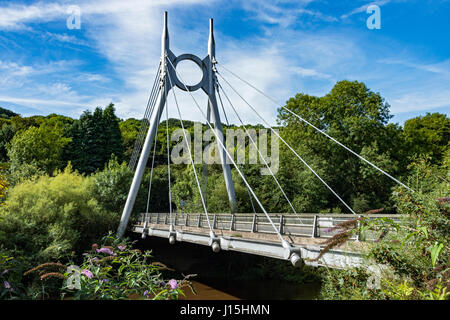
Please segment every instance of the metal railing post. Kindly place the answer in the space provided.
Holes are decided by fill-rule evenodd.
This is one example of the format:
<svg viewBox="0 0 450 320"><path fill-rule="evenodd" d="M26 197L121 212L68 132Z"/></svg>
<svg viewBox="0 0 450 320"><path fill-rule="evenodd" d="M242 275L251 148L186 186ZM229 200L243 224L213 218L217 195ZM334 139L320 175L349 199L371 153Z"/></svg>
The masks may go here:
<svg viewBox="0 0 450 320"><path fill-rule="evenodd" d="M279 230L280 234L283 234L284 230L283 229L283 224L284 218L283 220L283 215L280 215Z"/></svg>
<svg viewBox="0 0 450 320"><path fill-rule="evenodd" d="M255 227L257 227L256 222L257 224L257 216L258 215L254 214L253 219L252 228L251 232L253 233L256 232L257 228Z"/></svg>
<svg viewBox="0 0 450 320"><path fill-rule="evenodd" d="M360 220L358 220L357 225L357 230L358 228L357 232L356 241L360 241L361 234L360 231ZM359 219L360 218L363 216L359 215Z"/></svg>
<svg viewBox="0 0 450 320"><path fill-rule="evenodd" d="M318 216L316 215L314 215L313 225L312 229L312 233L311 237L314 238L317 236L317 224Z"/></svg>

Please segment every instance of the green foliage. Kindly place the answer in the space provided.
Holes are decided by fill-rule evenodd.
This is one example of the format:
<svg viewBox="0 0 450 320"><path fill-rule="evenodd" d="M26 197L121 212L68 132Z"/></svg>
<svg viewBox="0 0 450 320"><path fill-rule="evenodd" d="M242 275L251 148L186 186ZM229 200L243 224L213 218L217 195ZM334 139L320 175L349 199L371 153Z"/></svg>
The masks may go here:
<svg viewBox="0 0 450 320"><path fill-rule="evenodd" d="M7 162L9 159L7 153L7 146L11 141L14 136L15 132L15 131L12 125L8 124L5 124L1 127L0 132L0 162Z"/></svg>
<svg viewBox="0 0 450 320"><path fill-rule="evenodd" d="M126 163L119 164L116 157L108 162L104 170L96 172L93 176L94 188L94 194L101 205L109 211L118 212L122 209L125 203L129 188L133 177L133 173L129 169Z"/></svg>
<svg viewBox="0 0 450 320"><path fill-rule="evenodd" d="M113 104L111 104L103 110L97 107L94 112L85 111L79 121L75 121L69 131L73 141L66 147L64 159L71 161L75 169L83 173L93 173L98 169L102 169L110 159L112 155L115 155L119 161L123 161L123 151L122 138L119 126L119 119L115 116Z"/></svg>
<svg viewBox="0 0 450 320"><path fill-rule="evenodd" d="M337 193L358 213L377 208L385 208L385 212L397 212L408 216L402 227L389 219L361 220L360 228L348 232L376 232L381 235L371 250L368 258L391 267L396 277L383 278L381 290L366 289L367 274L362 270L324 272L323 297L335 299L447 299L449 294L449 252L448 185L450 168L449 145L450 119L445 115L435 113L408 120L403 129L395 124L389 124L389 106L379 94L373 92L360 82L340 81L324 98L298 94L287 102L287 107L397 178L409 177L409 185L417 192L411 193L397 188L392 196L393 182L283 109L279 110L279 133ZM141 124L141 120L129 119L122 121L115 116L115 107L111 104L104 109L96 108L93 112L87 111L77 120L58 115L23 117L0 107L0 162L8 162L9 174L2 182L2 201L6 197L5 205L0 208L0 240L8 257L25 257L40 261L68 256L72 250L79 251L108 230L115 229L127 197L133 176L124 159L130 159ZM332 193L280 142L280 165L276 176L297 212L348 212ZM168 212L169 191L168 187L166 125L164 120L158 128L156 151L149 206L149 212ZM191 165L171 164L172 205L174 210L186 212L204 212ZM260 175L261 164L246 164L241 169L268 213L292 211L272 177ZM229 212L230 208L221 165L209 165L206 202L208 212ZM236 170L232 170L239 212L253 212L247 188ZM85 278L89 294L120 297L128 293L100 282ZM134 213L146 211L150 172L147 168L134 207ZM56 282L43 288L35 283L26 296L45 297L59 292L60 285ZM147 256L128 256L110 266L115 270L122 263L138 266ZM287 271L281 266L262 263L259 270L262 275ZM6 297L20 296L20 278L10 280L18 291L0 291ZM178 119L168 119L169 135L181 126ZM63 172L54 172L70 163L87 177L67 169ZM95 265L92 270L98 277L109 274L107 270ZM185 127L193 138L193 121L184 121ZM196 165L197 173L201 181L203 165ZM128 281L139 273L131 267ZM180 141L169 141L170 151ZM248 159L249 143L248 139L244 148ZM236 126L224 126L225 134ZM254 201L256 212L262 210ZM8 184L14 186L6 192ZM407 167L412 158L414 164ZM7 261L22 261L18 258ZM203 146L211 142L203 141Z"/></svg>
<svg viewBox="0 0 450 320"><path fill-rule="evenodd" d="M37 169L34 171L42 171L48 174L52 174L54 170L62 168L65 164L61 160L63 149L71 140L63 136L62 128L55 126L43 125L39 127L32 127L15 135L8 147L8 155L10 159L10 170L12 174L12 181L16 183L19 179L15 173L20 171L21 167L26 164L34 166Z"/></svg>
<svg viewBox="0 0 450 320"><path fill-rule="evenodd" d="M369 90L364 84L359 82L341 81L336 84L330 93L321 98L299 93L288 101L286 107L353 150L394 176L403 171L405 166L403 144L401 140L401 128L388 122L391 117L389 113L389 106L380 95ZM282 136L347 203L356 205L357 209L362 210L391 206L389 201L390 189L393 185L391 181L347 151L283 109L279 109L279 121L283 125ZM294 200L299 211L317 211L341 206L344 212L348 211L320 182L288 149L281 147L280 176L289 176L292 183L287 185L303 198Z"/></svg>
<svg viewBox="0 0 450 320"><path fill-rule="evenodd" d="M447 115L438 113L428 114L426 115L407 120L404 125L404 133L405 139L410 155L430 155L432 163L439 164L444 156L450 142L450 119Z"/></svg>
<svg viewBox="0 0 450 320"><path fill-rule="evenodd" d="M124 149L124 156L127 160L131 158L134 147L139 131L141 127L141 121L133 118L130 118L120 122L119 125L123 141Z"/></svg>
<svg viewBox="0 0 450 320"><path fill-rule="evenodd" d="M93 179L89 177L84 177L67 167L64 172L60 172L53 177L44 175L33 180L25 181L16 185L10 189L4 206L0 207L0 233L7 235L2 241L6 248L22 250L26 255L35 257L40 260L65 256L73 250L78 251L97 239L108 231L117 228L118 214L109 212L101 206L95 197Z"/></svg>
<svg viewBox="0 0 450 320"><path fill-rule="evenodd" d="M320 295L320 299L329 300L368 300L385 299L386 297L382 291L375 289L369 289L367 285L370 275L363 269L350 269L346 270L332 269L327 269L323 274L322 285Z"/></svg>
<svg viewBox="0 0 450 320"><path fill-rule="evenodd" d="M99 171L92 175L94 185L93 196L98 200L99 204L107 210L120 214L125 204L133 177L133 172L129 170L128 165L124 162L120 164L116 158L112 158L101 172ZM168 209L168 185L167 168L162 166L154 170L153 174L151 195L149 212L166 212ZM147 170L142 180L135 203L133 210L134 213L140 213L146 210L148 195L148 186L150 178L150 170Z"/></svg>
<svg viewBox="0 0 450 320"><path fill-rule="evenodd" d="M10 122L16 132L24 130L26 130L31 127L39 127L39 123L36 118L37 117L24 117L24 118L20 116L13 116L10 120Z"/></svg>
<svg viewBox="0 0 450 320"><path fill-rule="evenodd" d="M4 118L9 119L12 117L17 116L19 115L14 112L10 110L0 107L0 118Z"/></svg>
<svg viewBox="0 0 450 320"><path fill-rule="evenodd" d="M392 270L392 275L383 275L381 279L380 298L387 299L448 299L450 284L450 268L449 261L450 257L449 242L450 219L449 172L450 154L448 150L441 167L433 165L426 159L417 160L411 167L412 171L411 180L415 191L407 191L398 187L393 194L393 200L398 212L404 215L403 223L395 223L389 219L376 219L369 223L365 223L364 230L383 231L384 236L379 238L369 250L368 262L386 266ZM343 298L354 297L366 298L364 286L348 287L348 291L344 292L342 288L337 286L339 275L331 271L324 280L323 293L325 297L337 298L337 292L341 292ZM352 275L350 281L356 281L364 270L360 270Z"/></svg>
<svg viewBox="0 0 450 320"><path fill-rule="evenodd" d="M92 250L84 254L83 262L80 267L81 271L81 285L79 290L67 288L67 282L63 285L62 297L71 297L76 300L96 300L139 299L146 299L161 300L176 299L181 295L185 295L180 287L190 285L189 281L185 279L178 281L174 279L168 281L163 279L160 271L166 268L164 265L157 263L151 263L151 251L146 251L143 253L136 249L133 249L131 243L122 239L117 239L109 235L103 239L101 246L93 245ZM66 277L70 275L66 273Z"/></svg>
<svg viewBox="0 0 450 320"><path fill-rule="evenodd" d="M26 269L28 261L25 261L25 258L21 257L15 257L15 252L8 250L4 249L0 247L0 300L7 299L9 300L22 299L25 297L25 289L23 283L22 284L23 273Z"/></svg>

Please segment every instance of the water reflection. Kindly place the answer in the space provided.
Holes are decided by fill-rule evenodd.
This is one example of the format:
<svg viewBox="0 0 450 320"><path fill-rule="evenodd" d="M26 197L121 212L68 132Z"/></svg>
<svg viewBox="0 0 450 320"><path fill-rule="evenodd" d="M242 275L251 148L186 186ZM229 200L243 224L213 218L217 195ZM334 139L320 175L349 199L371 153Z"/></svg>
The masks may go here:
<svg viewBox="0 0 450 320"><path fill-rule="evenodd" d="M273 280L255 281L257 280L232 281L210 280L208 284L196 281L193 281L194 287L198 295L194 295L189 288L185 288L186 297L183 299L190 300L237 300L241 299L246 300L310 300L317 299L320 291L320 284L316 283L299 284L285 283L279 281Z"/></svg>

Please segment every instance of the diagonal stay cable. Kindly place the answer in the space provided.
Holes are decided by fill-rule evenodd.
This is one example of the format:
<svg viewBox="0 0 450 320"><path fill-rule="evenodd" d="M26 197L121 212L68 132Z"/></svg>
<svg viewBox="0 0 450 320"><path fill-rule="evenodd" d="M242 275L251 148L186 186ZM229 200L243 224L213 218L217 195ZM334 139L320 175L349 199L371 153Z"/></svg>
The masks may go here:
<svg viewBox="0 0 450 320"><path fill-rule="evenodd" d="M247 100L240 95L237 91L220 73L216 72L228 85L253 111L271 130L273 133L277 135L279 139L281 139L286 146L296 155L298 159L300 159L303 163L321 182L340 200L343 205L349 209L351 213L356 214L350 206L331 188L308 164L286 141L280 136L256 110L251 104L249 104Z"/></svg>
<svg viewBox="0 0 450 320"><path fill-rule="evenodd" d="M258 152L260 156L267 168L270 172L278 187L282 193L291 208L293 212L297 217L299 219L300 223L303 223L301 219L284 191L275 175L260 151L256 143L248 131L237 111L223 88L219 82L219 87L221 88L224 95L230 105L231 106L243 127L246 133Z"/></svg>
<svg viewBox="0 0 450 320"><path fill-rule="evenodd" d="M151 93L147 103L147 106L145 110L144 116L142 119L138 134L136 140L131 157L130 162L128 167L133 171L136 164L138 156L144 142L145 133L148 127L148 118L152 115L153 111L157 96L158 96L160 89L159 81L158 81L160 70L159 66L158 69Z"/></svg>
<svg viewBox="0 0 450 320"><path fill-rule="evenodd" d="M219 98L219 99L227 124L228 128L230 126L226 112L224 106L219 90L218 86L217 89L217 94ZM256 212L251 194L247 187L247 190L252 208L253 209L253 213L256 214ZM237 155L237 148L235 144L235 152ZM239 164L240 167L243 171L243 168L242 164ZM250 135L249 136L250 138Z"/></svg>
<svg viewBox="0 0 450 320"><path fill-rule="evenodd" d="M167 89L167 75L164 80L164 90L166 105L166 129L167 149L167 156L168 176L169 196L169 203L170 225L173 226L172 213L172 204L171 189L170 158L169 138L168 119L169 121L168 114L168 110Z"/></svg>
<svg viewBox="0 0 450 320"><path fill-rule="evenodd" d="M205 200L203 194L200 184L196 169L194 163L193 158L191 153L190 144L187 139L186 133L183 122L180 109L178 103L178 101L176 97L174 88L173 87L172 91L175 102L180 120L180 121L184 136L184 140L188 149L188 154L189 152L190 159L194 173L197 185L200 195L202 204L207 220L210 231L213 232L206 206ZM168 72L168 76L171 87L172 87L172 81L170 76L170 72Z"/></svg>
<svg viewBox="0 0 450 320"><path fill-rule="evenodd" d="M143 118L141 122L141 126L139 130L133 150L129 165L130 170L134 170L137 158L141 149L145 135L146 130L147 132L148 125L147 123L149 118L153 111L155 102L160 89L159 82L160 67L159 65L156 75L151 92Z"/></svg>
<svg viewBox="0 0 450 320"><path fill-rule="evenodd" d="M151 95L149 98L144 116L141 122L141 126L139 132L137 136L135 145L130 162L130 169L134 170L137 160L140 151L144 142L145 134L148 128L149 119L153 111L156 99L160 91L160 86L156 84L159 82L156 78L152 91ZM157 76L159 72L159 68L157 74Z"/></svg>
<svg viewBox="0 0 450 320"><path fill-rule="evenodd" d="M152 159L151 172L149 184L148 197L147 202L146 213L148 213L150 200L151 190L153 174L155 158L156 151L157 137L157 132L158 128L157 127L156 131L154 143L154 146Z"/></svg>
<svg viewBox="0 0 450 320"><path fill-rule="evenodd" d="M133 170L136 163L136 159L141 147L142 147L142 143L143 135L146 130L147 124L146 126L147 116L149 112L150 106L153 102L153 100L156 88L159 72L159 67L158 69L149 98L147 104L144 115L141 121L141 125L139 129L139 130L130 160L129 165L129 169Z"/></svg>
<svg viewBox="0 0 450 320"><path fill-rule="evenodd" d="M207 203L207 195L208 175L208 167L209 153L205 154L203 159L202 174L202 190L204 195L205 203ZM209 105L207 108L207 121L210 121L211 111Z"/></svg>
<svg viewBox="0 0 450 320"><path fill-rule="evenodd" d="M228 151L219 138L217 134L213 129L211 124L208 120L207 123L208 125L213 132L215 136L218 143L227 155L230 160L233 164L246 185L249 189L260 207L263 211L272 226L284 245L286 241L282 236L263 206L251 187L248 183L241 171L231 157ZM167 59L171 65L176 74L180 81L183 85L194 101L195 104L204 118L207 119L205 114L199 105L197 101L182 79L179 75L172 63L169 59Z"/></svg>
<svg viewBox="0 0 450 320"><path fill-rule="evenodd" d="M236 74L221 64L220 66L224 69L243 82L273 102L278 106L284 109L305 123L313 128L317 131L325 136L345 149L356 156L360 159L379 171L397 183L409 190L414 192L414 190L407 186L403 183L380 168L363 157L346 146L337 140L315 126L308 121L292 111L284 106L278 103L276 100L269 96L261 90L257 88L253 85Z"/></svg>

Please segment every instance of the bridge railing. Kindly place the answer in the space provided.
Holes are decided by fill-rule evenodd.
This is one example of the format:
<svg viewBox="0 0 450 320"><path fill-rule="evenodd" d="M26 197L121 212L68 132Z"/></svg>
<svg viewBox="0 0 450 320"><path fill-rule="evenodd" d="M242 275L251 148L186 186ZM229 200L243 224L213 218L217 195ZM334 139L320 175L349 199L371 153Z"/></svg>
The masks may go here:
<svg viewBox="0 0 450 320"><path fill-rule="evenodd" d="M335 235L338 231L329 230L343 222L355 219L355 215L345 214L316 214L312 213L295 215L289 214L271 214L269 215L278 231L283 235L287 235L318 238L329 238ZM263 233L272 234L276 233L268 218L263 214L239 214L219 213L209 215L213 229L241 232ZM197 213L173 213L172 216L174 226L181 226L201 228L209 228L207 219L205 214ZM170 215L167 213L142 213L138 217L137 222L142 225L146 220L149 224L170 225ZM399 223L401 216L392 214L373 214L366 217L372 219L382 217L390 218ZM365 240L373 240L378 238L380 233L371 231L365 234ZM349 239L353 240L358 240L360 235L356 234Z"/></svg>

